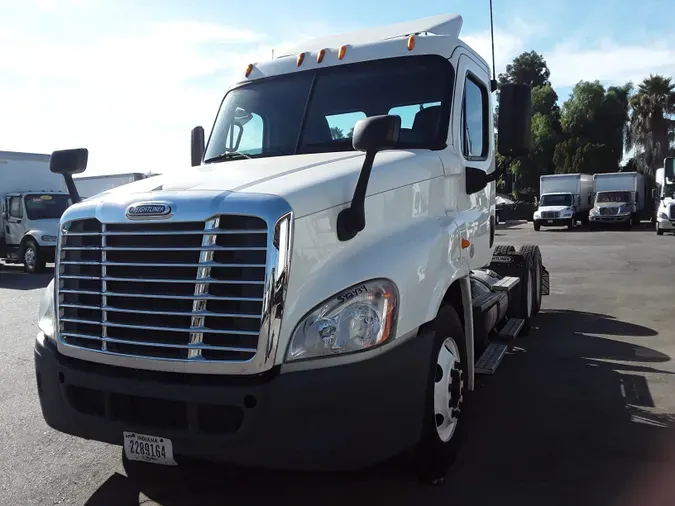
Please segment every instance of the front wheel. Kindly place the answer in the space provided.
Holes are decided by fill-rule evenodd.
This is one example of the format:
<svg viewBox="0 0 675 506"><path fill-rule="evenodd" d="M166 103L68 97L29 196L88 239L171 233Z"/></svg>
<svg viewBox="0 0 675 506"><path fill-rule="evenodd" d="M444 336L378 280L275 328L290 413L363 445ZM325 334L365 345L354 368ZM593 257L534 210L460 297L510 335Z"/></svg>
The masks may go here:
<svg viewBox="0 0 675 506"><path fill-rule="evenodd" d="M46 261L41 256L39 247L33 239L28 239L24 245L22 253L22 259L24 267L24 271L32 274L41 272L45 269Z"/></svg>
<svg viewBox="0 0 675 506"><path fill-rule="evenodd" d="M540 232L541 225L537 222L535 220L534 225L534 230L538 232L539 230Z"/></svg>
<svg viewBox="0 0 675 506"><path fill-rule="evenodd" d="M658 222L656 222L656 234L660 236L661 236L665 233L664 232L660 227Z"/></svg>
<svg viewBox="0 0 675 506"><path fill-rule="evenodd" d="M573 217L568 224L567 227L568 230L573 230L575 226L575 220Z"/></svg>
<svg viewBox="0 0 675 506"><path fill-rule="evenodd" d="M420 469L420 479L427 484L442 484L449 469L456 459L463 433L462 411L464 403L466 368L467 361L464 332L458 313L452 306L444 305L439 311L434 324L434 342L430 359L426 397L426 406L423 421L423 432L417 451Z"/></svg>

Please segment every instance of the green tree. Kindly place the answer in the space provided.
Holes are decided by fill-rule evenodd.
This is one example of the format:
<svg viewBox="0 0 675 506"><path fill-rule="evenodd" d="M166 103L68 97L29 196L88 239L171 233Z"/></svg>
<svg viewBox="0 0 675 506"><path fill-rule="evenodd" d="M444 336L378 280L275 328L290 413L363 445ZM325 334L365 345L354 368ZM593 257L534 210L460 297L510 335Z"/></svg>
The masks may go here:
<svg viewBox="0 0 675 506"><path fill-rule="evenodd" d="M658 75L651 75L639 85L636 93L631 97L629 102L631 110L629 126L626 133L626 146L629 150L635 147L636 153L633 163L640 170L650 175L663 163L663 159L673 152L672 145L675 138L675 85L670 78Z"/></svg>
<svg viewBox="0 0 675 506"><path fill-rule="evenodd" d="M345 138L345 136L342 129L336 126L337 127L331 127L330 129L331 135L334 140L341 139Z"/></svg>
<svg viewBox="0 0 675 506"><path fill-rule="evenodd" d="M550 70L548 68L543 56L534 51L529 51L521 54L514 59L512 63L507 65L505 73L499 73L498 80L500 86L509 83L513 83L528 84L534 88L540 86L549 85Z"/></svg>
<svg viewBox="0 0 675 506"><path fill-rule="evenodd" d="M543 56L534 51L529 51L521 54L515 58L511 64L507 65L505 72L500 74L498 79L500 86L509 83L527 84L532 86L532 151L530 155L513 162L508 169L513 176L514 185L517 193L526 188L532 188L534 192L538 191L539 179L540 175L554 172L553 158L555 147L562 129L560 125L560 109L557 104L558 96L549 83L550 71ZM496 125L498 120L495 116Z"/></svg>
<svg viewBox="0 0 675 506"><path fill-rule="evenodd" d="M571 173L575 172L588 173L609 172L618 170L624 153L624 139L628 116L628 103L632 87L630 83L620 87L610 87L607 91L599 81L581 81L574 88L570 97L563 105L561 113L562 136L554 150L553 161L557 173Z"/></svg>

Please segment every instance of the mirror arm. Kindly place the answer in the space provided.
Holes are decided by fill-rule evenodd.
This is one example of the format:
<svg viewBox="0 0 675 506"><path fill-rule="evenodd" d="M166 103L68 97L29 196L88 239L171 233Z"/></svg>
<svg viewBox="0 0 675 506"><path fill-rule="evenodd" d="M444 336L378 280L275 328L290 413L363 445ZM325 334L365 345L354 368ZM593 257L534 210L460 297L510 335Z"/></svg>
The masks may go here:
<svg viewBox="0 0 675 506"><path fill-rule="evenodd" d="M79 193L76 187L75 183L71 174L63 174L64 179L72 202L72 204L78 204L81 200Z"/></svg>
<svg viewBox="0 0 675 506"><path fill-rule="evenodd" d="M366 154L353 195L350 206L339 212L337 219L337 235L339 240L344 242L352 239L359 232L365 228L365 204L366 192L376 152L375 150L368 150Z"/></svg>
<svg viewBox="0 0 675 506"><path fill-rule="evenodd" d="M510 166L512 159L511 157L503 157L502 161L494 171L487 176L487 183L491 182L496 181L505 173L508 166Z"/></svg>

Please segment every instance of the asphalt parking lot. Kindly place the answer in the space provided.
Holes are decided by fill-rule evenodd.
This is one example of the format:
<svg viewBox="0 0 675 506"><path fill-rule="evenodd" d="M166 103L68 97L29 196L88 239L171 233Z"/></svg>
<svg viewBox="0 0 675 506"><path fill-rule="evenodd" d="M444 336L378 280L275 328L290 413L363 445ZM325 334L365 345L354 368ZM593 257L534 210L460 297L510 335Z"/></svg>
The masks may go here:
<svg viewBox="0 0 675 506"><path fill-rule="evenodd" d="M61 504L112 505L161 504L165 505L258 504L271 499L282 504L367 504L371 502L418 505L615 505L622 506L673 505L675 494L675 438L670 427L675 417L675 288L675 236L658 237L647 224L631 231L544 230L535 234L530 223L510 224L499 226L497 243L539 244L551 278L551 295L544 298L542 312L529 336L519 339L494 376L479 378L466 415L469 426L462 452L444 487L419 487L402 462L394 461L364 472L324 475L229 469L218 466L199 466L186 471L159 468L156 473L139 475L123 468L120 448L69 437L51 430L42 420L35 386L32 353L40 295L52 275L28 276L15 266L2 266L0 275L0 504L29 505Z"/></svg>

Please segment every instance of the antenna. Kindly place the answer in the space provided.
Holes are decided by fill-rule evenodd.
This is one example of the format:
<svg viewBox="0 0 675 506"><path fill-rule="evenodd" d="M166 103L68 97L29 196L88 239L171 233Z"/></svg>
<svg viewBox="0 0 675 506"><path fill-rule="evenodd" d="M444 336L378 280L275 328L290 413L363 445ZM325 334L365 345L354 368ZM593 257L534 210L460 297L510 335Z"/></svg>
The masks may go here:
<svg viewBox="0 0 675 506"><path fill-rule="evenodd" d="M498 89L498 83L496 77L495 59L494 38L493 15L493 11L492 0L489 1L490 13L490 31L491 37L492 59L492 64L493 78L491 82L491 91L493 92Z"/></svg>
<svg viewBox="0 0 675 506"><path fill-rule="evenodd" d="M274 49L272 49L272 59L274 59Z"/></svg>

